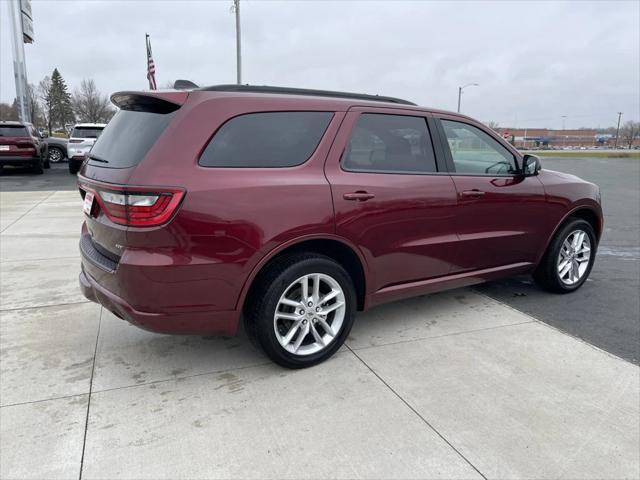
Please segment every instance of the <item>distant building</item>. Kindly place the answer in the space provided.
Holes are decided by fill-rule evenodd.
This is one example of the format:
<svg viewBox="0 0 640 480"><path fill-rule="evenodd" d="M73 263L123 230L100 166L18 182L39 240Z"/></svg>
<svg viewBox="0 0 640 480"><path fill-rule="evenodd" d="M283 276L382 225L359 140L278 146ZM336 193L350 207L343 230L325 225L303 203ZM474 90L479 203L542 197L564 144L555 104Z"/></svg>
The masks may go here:
<svg viewBox="0 0 640 480"><path fill-rule="evenodd" d="M597 130L593 129L561 129L557 130L540 128L514 129L513 128L498 128L496 131L517 147L520 148L544 148L581 147L612 146L615 139L613 135L598 134Z"/></svg>

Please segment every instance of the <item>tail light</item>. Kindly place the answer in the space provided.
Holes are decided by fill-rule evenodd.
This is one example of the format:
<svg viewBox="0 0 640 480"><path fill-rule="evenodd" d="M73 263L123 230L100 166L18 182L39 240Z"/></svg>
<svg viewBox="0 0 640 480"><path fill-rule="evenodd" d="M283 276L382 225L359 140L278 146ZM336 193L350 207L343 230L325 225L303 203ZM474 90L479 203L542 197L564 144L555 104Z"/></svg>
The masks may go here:
<svg viewBox="0 0 640 480"><path fill-rule="evenodd" d="M34 143L29 141L19 141L17 142L16 143L16 147L22 151L18 152L23 155L35 155L36 151L36 147Z"/></svg>
<svg viewBox="0 0 640 480"><path fill-rule="evenodd" d="M94 198L100 208L111 221L120 225L138 227L152 227L161 225L167 222L177 210L185 194L184 189L177 188L133 187L120 187L114 186L104 187L100 186L95 188L89 185L80 184L81 191L94 193Z"/></svg>

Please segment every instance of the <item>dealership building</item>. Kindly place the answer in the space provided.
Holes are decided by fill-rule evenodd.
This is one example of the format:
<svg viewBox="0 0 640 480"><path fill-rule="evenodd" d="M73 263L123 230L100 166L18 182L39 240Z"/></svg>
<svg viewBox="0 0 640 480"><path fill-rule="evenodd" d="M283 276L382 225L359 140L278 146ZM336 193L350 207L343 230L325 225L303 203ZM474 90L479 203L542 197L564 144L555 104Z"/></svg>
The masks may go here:
<svg viewBox="0 0 640 480"><path fill-rule="evenodd" d="M550 147L562 148L563 147L582 147L613 146L615 139L614 135L600 134L594 129L561 129L557 130L540 128L514 129L505 127L495 129L499 134L519 148Z"/></svg>

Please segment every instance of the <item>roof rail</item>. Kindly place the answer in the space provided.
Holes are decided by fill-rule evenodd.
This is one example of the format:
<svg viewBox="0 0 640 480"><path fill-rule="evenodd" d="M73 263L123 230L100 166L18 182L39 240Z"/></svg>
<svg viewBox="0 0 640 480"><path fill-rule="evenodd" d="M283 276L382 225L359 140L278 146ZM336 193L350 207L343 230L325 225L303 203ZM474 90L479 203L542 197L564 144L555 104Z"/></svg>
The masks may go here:
<svg viewBox="0 0 640 480"><path fill-rule="evenodd" d="M238 92L295 95L352 99L356 99L391 103L409 105L417 105L414 103L403 99L385 96L334 91L296 88L269 86L239 85L234 84L227 84L223 85L217 85L199 88L199 90L205 91Z"/></svg>

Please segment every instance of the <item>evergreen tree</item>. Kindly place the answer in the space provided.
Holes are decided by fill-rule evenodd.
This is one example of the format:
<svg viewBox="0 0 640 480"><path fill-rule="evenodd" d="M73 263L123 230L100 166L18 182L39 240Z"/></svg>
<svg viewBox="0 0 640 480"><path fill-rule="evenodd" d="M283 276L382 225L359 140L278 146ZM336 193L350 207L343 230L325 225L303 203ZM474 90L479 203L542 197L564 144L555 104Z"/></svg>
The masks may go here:
<svg viewBox="0 0 640 480"><path fill-rule="evenodd" d="M53 72L51 78L51 87L49 93L48 103L51 105L50 118L50 123L54 126L64 129L66 124L74 122L74 117L71 100L71 94L68 92L66 83L59 72L56 67Z"/></svg>

